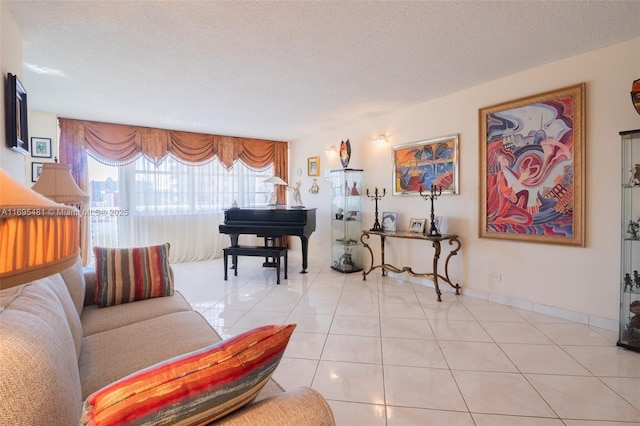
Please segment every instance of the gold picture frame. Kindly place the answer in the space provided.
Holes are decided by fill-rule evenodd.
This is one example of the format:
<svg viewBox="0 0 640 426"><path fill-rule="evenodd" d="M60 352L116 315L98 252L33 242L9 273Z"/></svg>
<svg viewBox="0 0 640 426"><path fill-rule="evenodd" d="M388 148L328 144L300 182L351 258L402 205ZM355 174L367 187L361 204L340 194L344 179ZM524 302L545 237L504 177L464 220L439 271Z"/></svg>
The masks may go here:
<svg viewBox="0 0 640 426"><path fill-rule="evenodd" d="M487 107L479 109L479 183L479 237L542 243L579 246L584 247L585 175L584 171L585 157L584 140L585 130L585 82L575 85Z"/></svg>
<svg viewBox="0 0 640 426"><path fill-rule="evenodd" d="M319 155L314 157L309 157L308 160L308 176L320 176L320 159Z"/></svg>
<svg viewBox="0 0 640 426"><path fill-rule="evenodd" d="M458 153L459 138L457 133L445 136L414 142L393 147L393 182L392 195L419 195L420 189L428 191L432 184L441 189L443 194L459 194L459 157Z"/></svg>
<svg viewBox="0 0 640 426"><path fill-rule="evenodd" d="M426 219L421 219L411 218L409 224L409 226L408 231L423 234L424 230Z"/></svg>

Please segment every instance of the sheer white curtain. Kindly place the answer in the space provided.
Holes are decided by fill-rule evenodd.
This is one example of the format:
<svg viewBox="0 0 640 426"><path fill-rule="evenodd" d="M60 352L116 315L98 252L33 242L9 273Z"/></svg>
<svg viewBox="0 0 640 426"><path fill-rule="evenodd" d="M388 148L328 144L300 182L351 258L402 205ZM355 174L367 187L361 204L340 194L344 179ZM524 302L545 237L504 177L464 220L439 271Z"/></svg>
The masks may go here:
<svg viewBox="0 0 640 426"><path fill-rule="evenodd" d="M223 247L228 245L228 236L219 234L218 227L224 220L223 209L230 208L235 201L241 207L253 207L266 205L273 185L261 182L273 174L272 167L262 170L251 170L239 161L229 172L216 161L200 165L186 165L170 157L157 167L142 157L129 165L120 167L118 175L118 203L121 209L126 209L128 214L118 218L118 247L124 247L170 243L170 262L174 263L210 259L221 256Z"/></svg>

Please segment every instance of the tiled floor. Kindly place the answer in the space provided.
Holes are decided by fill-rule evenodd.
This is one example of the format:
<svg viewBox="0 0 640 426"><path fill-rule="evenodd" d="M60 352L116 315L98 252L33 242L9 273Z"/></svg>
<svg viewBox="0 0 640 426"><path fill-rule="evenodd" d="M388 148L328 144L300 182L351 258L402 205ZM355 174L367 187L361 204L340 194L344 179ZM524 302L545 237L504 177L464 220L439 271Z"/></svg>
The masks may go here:
<svg viewBox="0 0 640 426"><path fill-rule="evenodd" d="M441 303L437 302L433 288L373 274L364 282L361 274L339 274L324 264L310 262L307 274L300 274L300 262L290 250L289 278L276 286L274 271L262 268L260 258L240 258L239 276L223 280L222 259L174 265L177 287L224 337L264 324L294 322L298 325L274 378L286 389L307 385L321 392L330 403L338 425L550 425L640 425L640 354L615 347L616 333L552 317L446 292Z"/></svg>

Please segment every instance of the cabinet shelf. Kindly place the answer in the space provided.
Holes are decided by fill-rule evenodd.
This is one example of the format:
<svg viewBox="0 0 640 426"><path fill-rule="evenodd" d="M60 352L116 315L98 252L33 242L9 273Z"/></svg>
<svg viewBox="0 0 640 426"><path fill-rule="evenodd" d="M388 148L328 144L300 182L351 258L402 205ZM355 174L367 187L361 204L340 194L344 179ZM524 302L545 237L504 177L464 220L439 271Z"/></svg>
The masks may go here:
<svg viewBox="0 0 640 426"><path fill-rule="evenodd" d="M331 220L332 227L331 262L331 268L339 272L348 273L362 271L362 245L359 239L362 231L361 219L362 211L362 182L363 170L357 169L330 170L330 175L332 187L332 197Z"/></svg>
<svg viewBox="0 0 640 426"><path fill-rule="evenodd" d="M640 239L640 190L640 139L640 130L620 132L622 164L621 173L622 198L621 213L621 249L620 272L620 309L619 316L620 320L618 345L636 351L640 351L640 302L640 278L637 274L640 270L640 245L636 244Z"/></svg>

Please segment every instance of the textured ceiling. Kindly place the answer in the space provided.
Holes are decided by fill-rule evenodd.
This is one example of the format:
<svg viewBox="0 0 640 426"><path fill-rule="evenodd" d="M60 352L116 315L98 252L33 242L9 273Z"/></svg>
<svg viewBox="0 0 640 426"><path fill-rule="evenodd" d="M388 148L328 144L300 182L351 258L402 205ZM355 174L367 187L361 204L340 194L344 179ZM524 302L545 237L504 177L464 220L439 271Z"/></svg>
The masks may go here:
<svg viewBox="0 0 640 426"><path fill-rule="evenodd" d="M490 1L354 2L124 1L9 1L9 8L22 32L24 61L23 82L29 94L29 109L51 112L67 117L221 134L293 141L362 119L435 98L532 67L627 40L640 37L640 1L532 1L506 2Z"/></svg>

